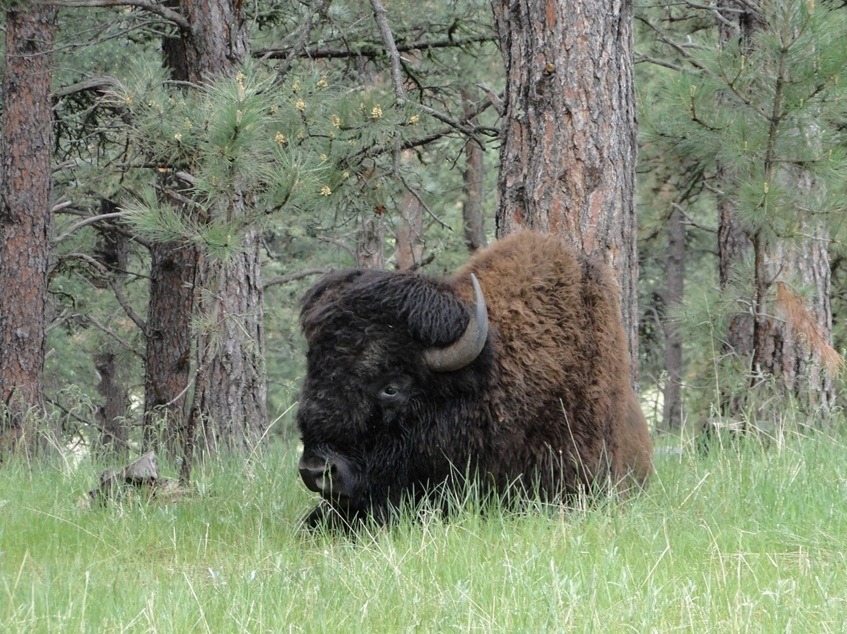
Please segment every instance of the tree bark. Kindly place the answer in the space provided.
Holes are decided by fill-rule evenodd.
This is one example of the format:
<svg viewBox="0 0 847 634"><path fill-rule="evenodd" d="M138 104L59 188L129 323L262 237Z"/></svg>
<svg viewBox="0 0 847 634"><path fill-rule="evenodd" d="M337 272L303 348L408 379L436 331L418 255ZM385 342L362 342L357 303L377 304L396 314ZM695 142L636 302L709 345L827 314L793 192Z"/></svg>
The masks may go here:
<svg viewBox="0 0 847 634"><path fill-rule="evenodd" d="M116 361L115 351L107 350L94 354L94 365L100 377L97 389L103 400L102 404L98 408L95 416L100 428L100 433L98 451L101 455L112 457L116 456L121 457L128 455L129 437L126 416L130 404L128 392L120 377L120 368Z"/></svg>
<svg viewBox="0 0 847 634"><path fill-rule="evenodd" d="M3 79L2 170L0 189L0 331L0 407L6 408L0 418L0 451L21 440L28 444L36 442L36 430L28 428L26 413L31 410L40 415L43 404L42 399L48 266L50 250L52 172L51 165L53 118L50 97L52 70L52 53L57 11L50 5L33 3L27 10L10 10L6 12L6 38L5 71Z"/></svg>
<svg viewBox="0 0 847 634"><path fill-rule="evenodd" d="M185 418L191 367L190 356L192 347L191 322L194 300L194 288L198 255L196 247L189 243L152 243L150 250L151 257L145 357L145 389L143 439L143 451L160 450L162 444L176 456L180 439L184 436ZM169 69L172 79L179 81L190 81L185 40L180 37L165 37L163 41L163 65ZM168 199L164 204L175 204Z"/></svg>
<svg viewBox="0 0 847 634"><path fill-rule="evenodd" d="M728 290L733 276L746 258L752 253L753 245L750 237L739 220L735 199L732 193L737 186L729 170L718 164L715 179L720 193L717 200L718 222L718 251L719 283L722 291ZM753 335L754 323L752 311L752 293L743 305L738 306L729 316L727 330L721 340L721 354L723 358L731 361L731 365L748 368L753 354ZM761 20L748 4L731 0L726 0L718 10L721 15L717 22L720 42L723 46L735 38L740 40L745 50L749 48L753 32L762 26ZM740 416L745 406L746 389L733 382L721 381L720 410L723 415L733 418Z"/></svg>
<svg viewBox="0 0 847 634"><path fill-rule="evenodd" d="M395 234L395 264L397 269L402 270L412 269L421 265L424 246L424 209L422 204L411 192L407 192L404 197L402 210L400 211Z"/></svg>
<svg viewBox="0 0 847 634"><path fill-rule="evenodd" d="M361 224L357 232L355 249L356 263L358 267L370 269L384 269L386 265L384 251L385 238L384 233L384 222L380 216L362 218Z"/></svg>
<svg viewBox="0 0 847 634"><path fill-rule="evenodd" d="M212 452L222 449L251 450L262 436L267 425L262 290L260 259L260 234L258 229L246 228L241 243L227 262L202 255L198 264L198 281L195 299L199 321L205 325L197 340L196 361L196 380L189 426L185 440L186 449L185 462L190 466L195 443ZM180 0L181 11L191 24L190 33L184 33L187 71L191 82L202 84L217 76L235 74L249 56L249 47L241 0ZM211 213L224 213L231 219L247 216L248 204L243 193L233 192L230 200L216 201L217 207Z"/></svg>
<svg viewBox="0 0 847 634"><path fill-rule="evenodd" d="M463 174L462 208L465 243L470 254L486 246L487 242L484 227L484 171L483 149L472 140L467 140L465 147L465 167ZM471 117L473 110L471 103L469 91L465 87L461 91L464 115L469 125L476 125L476 119Z"/></svg>
<svg viewBox="0 0 847 634"><path fill-rule="evenodd" d="M143 451L157 450L162 443L172 452L176 452L183 429L190 376L192 341L190 326L194 300L193 296L198 254L192 245L175 243L159 243L151 245L151 258L145 362L145 388Z"/></svg>
<svg viewBox="0 0 847 634"><path fill-rule="evenodd" d="M119 344L109 338L99 346L97 351L93 356L93 361L100 378L97 388L102 400L95 414L100 428L99 442L94 446L101 455L113 457L126 457L129 445L129 424L127 420L127 414L130 404L129 393L118 362ZM129 252L127 239L121 233L98 227L99 238L94 254L96 259L118 284L126 275ZM117 206L112 200L101 198L99 214L103 215L118 212ZM98 287L109 287L108 281L93 279L92 283Z"/></svg>
<svg viewBox="0 0 847 634"><path fill-rule="evenodd" d="M663 324L665 339L664 367L667 377L663 392L663 428L674 432L682 427L683 415L681 386L683 367L683 356L682 343L677 330L669 319L664 319ZM686 253L685 226L682 212L673 206L668 217L668 248L665 265L666 288L663 299L666 306L671 307L682 303L684 296L684 284Z"/></svg>
<svg viewBox="0 0 847 634"><path fill-rule="evenodd" d="M222 450L251 451L261 439L267 425L266 397L267 393L264 353L263 295L259 257L260 233L258 229L249 229L238 252L233 254L229 262L201 256L199 294L197 298L197 310L200 322L207 326L198 336L197 380L191 417L201 424L194 431L196 445L214 453Z"/></svg>
<svg viewBox="0 0 847 634"><path fill-rule="evenodd" d="M500 202L497 212L497 235L501 236L523 227L559 234L582 253L601 255L613 268L621 288L621 311L628 338L634 380L637 360L636 225L634 201L636 157L636 136L632 49L632 7L629 1L567 3L562 0L532 0L506 2L491 0L506 70L506 110L503 122L499 183Z"/></svg>

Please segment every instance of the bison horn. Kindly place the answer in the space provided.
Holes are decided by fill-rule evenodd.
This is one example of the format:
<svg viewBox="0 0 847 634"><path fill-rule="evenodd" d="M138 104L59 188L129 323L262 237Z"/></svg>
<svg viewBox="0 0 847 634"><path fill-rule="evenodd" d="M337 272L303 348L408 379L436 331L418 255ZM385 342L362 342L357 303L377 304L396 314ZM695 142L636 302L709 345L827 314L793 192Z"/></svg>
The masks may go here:
<svg viewBox="0 0 847 634"><path fill-rule="evenodd" d="M465 367L477 358L486 343L488 331L488 314L484 296L476 277L471 273L471 279L474 291L474 303L471 309L471 316L465 331L455 342L444 348L431 348L424 351L424 360L427 366L434 372L452 372Z"/></svg>

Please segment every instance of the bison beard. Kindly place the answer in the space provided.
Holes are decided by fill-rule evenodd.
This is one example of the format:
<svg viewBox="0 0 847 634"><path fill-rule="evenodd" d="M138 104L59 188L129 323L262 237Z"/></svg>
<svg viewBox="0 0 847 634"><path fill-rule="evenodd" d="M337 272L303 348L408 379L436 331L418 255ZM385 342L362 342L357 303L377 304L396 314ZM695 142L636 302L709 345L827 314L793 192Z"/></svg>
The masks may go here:
<svg viewBox="0 0 847 634"><path fill-rule="evenodd" d="M518 488L553 502L612 483L620 493L644 484L650 474L652 449L647 426L630 383L628 351L620 319L617 287L604 263L574 254L555 237L523 232L507 237L473 257L453 278L440 280L402 272L355 270L327 275L302 298L301 324L308 343L307 370L297 420L304 447L299 469L306 486L325 498L306 522L320 523L328 512L346 522L369 516L384 520L406 497L416 502L439 488L456 486L468 473L489 492L501 493Z"/></svg>

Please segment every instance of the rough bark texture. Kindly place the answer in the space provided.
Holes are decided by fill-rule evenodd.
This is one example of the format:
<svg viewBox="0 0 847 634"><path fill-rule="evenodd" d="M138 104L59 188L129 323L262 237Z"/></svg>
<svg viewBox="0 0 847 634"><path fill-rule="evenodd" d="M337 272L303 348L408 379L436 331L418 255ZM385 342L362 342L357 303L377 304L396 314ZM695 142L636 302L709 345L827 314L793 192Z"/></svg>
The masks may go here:
<svg viewBox="0 0 847 634"><path fill-rule="evenodd" d="M381 217L364 218L358 231L356 237L355 253L357 266L362 268L375 269L384 269L386 265L384 251L385 236L383 223Z"/></svg>
<svg viewBox="0 0 847 634"><path fill-rule="evenodd" d="M198 256L196 248L191 244L171 243L153 243L151 247L151 255L145 362L145 391L143 445L144 450L160 450L162 442L171 452L176 452L184 431L187 390L190 378L190 356L192 343L190 327L194 296L194 286ZM173 80L189 81L189 72L184 38L166 37L163 41L164 66L169 69Z"/></svg>
<svg viewBox="0 0 847 634"><path fill-rule="evenodd" d="M92 359L100 378L97 388L101 401L96 412L96 418L101 431L97 451L104 456L126 456L129 445L129 424L126 416L130 403L129 394L119 361L120 344L108 337L98 348ZM129 248L127 239L124 235L100 226L98 241L94 254L96 259L108 272L111 277L120 284L128 267ZM100 205L100 214L107 214L117 212L117 206L113 201L103 198ZM95 286L108 287L108 281L95 279L91 280ZM115 328L115 320L109 325Z"/></svg>
<svg viewBox="0 0 847 634"><path fill-rule="evenodd" d="M200 266L201 276L197 306L201 322L207 326L198 338L198 380L196 384L192 417L201 424L194 432L200 445L213 452L225 449L240 451L253 449L266 428L266 400L267 394L264 358L264 337L259 249L260 235L258 230L248 230L241 248L228 262L202 257Z"/></svg>
<svg viewBox="0 0 847 634"><path fill-rule="evenodd" d="M94 356L95 367L100 377L97 389L102 399L102 404L97 408L96 419L100 427L99 453L104 456L127 455L129 446L128 442L129 438L126 416L130 403L128 392L123 382L120 378L120 367L116 360L116 353L110 350L99 352Z"/></svg>
<svg viewBox="0 0 847 634"><path fill-rule="evenodd" d="M418 268L422 262L424 243L423 239L424 225L424 210L417 198L408 192L404 198L403 209L399 215L399 220L395 235L395 263L397 269L404 270Z"/></svg>
<svg viewBox="0 0 847 634"><path fill-rule="evenodd" d="M465 148L465 167L463 174L462 208L465 243L468 250L471 254L488 245L484 228L484 172L483 150L478 144L472 141L467 141ZM476 119L470 116L473 110L467 89L462 89L463 108L464 114L469 124L477 124Z"/></svg>
<svg viewBox="0 0 847 634"><path fill-rule="evenodd" d="M23 438L28 442L35 440L34 435L21 428L24 413L31 408L40 409L42 404L42 388L45 347L45 314L47 291L47 275L50 251L50 219L52 128L53 119L50 98L52 70L52 52L57 10L49 5L33 4L28 11L9 10L6 14L6 51L3 84L2 155L2 183L0 187L0 331L0 406L8 406L7 417L0 417L0 451L6 445Z"/></svg>
<svg viewBox="0 0 847 634"><path fill-rule="evenodd" d="M632 57L632 7L629 1L567 3L561 0L491 0L507 73L506 110L503 122L499 183L500 202L497 214L497 235L502 236L521 226L558 234L584 254L600 254L613 268L622 292L621 308L634 370L637 357L636 232L634 197L636 158L636 136Z"/></svg>
<svg viewBox="0 0 847 634"><path fill-rule="evenodd" d="M752 365L752 385L756 386L762 378L772 378L780 396L791 396L804 412L812 417L827 418L835 404L834 379L842 360L832 346L832 315L830 301L830 274L828 254L829 232L823 224L805 220L798 230L803 237L795 241L783 241L762 249L756 265L762 267L756 278L767 280L757 312Z"/></svg>
<svg viewBox="0 0 847 634"><path fill-rule="evenodd" d="M172 451L176 450L184 419L187 387L190 377L191 332L190 328L193 305L193 293L197 262L197 254L194 246L175 243L152 244L145 363L144 450L155 449L163 442Z"/></svg>
<svg viewBox="0 0 847 634"><path fill-rule="evenodd" d="M185 464L190 467L195 440L207 450L216 451L225 448L241 450L254 448L266 428L266 382L263 357L264 345L262 287L260 264L260 236L257 230L247 229L238 250L226 262L202 256L199 263L195 300L200 321L207 325L197 338L197 376L190 420L192 429L187 431ZM247 31L240 0L180 0L181 10L191 24L191 33L184 33L187 71L191 82L203 83L216 76L234 74L246 60L249 53ZM211 213L223 213L233 219L247 216L248 205L242 192L233 192L230 200L214 202L219 206Z"/></svg>
<svg viewBox="0 0 847 634"><path fill-rule="evenodd" d="M735 199L731 194L736 185L730 171L719 165L716 174L717 187L722 193L718 198L718 248L720 289L725 290L729 287L734 271L752 251L752 242L738 218ZM753 350L753 333L752 296L746 303L740 306L729 316L727 330L722 337L721 353L724 358L734 358L739 366L748 367ZM723 45L737 38L747 46L754 29L759 28L761 23L749 6L734 0L727 0L721 3L718 25L719 41ZM745 401L745 393L741 392L738 385L723 383L720 406L722 415L734 418L741 415Z"/></svg>
<svg viewBox="0 0 847 634"><path fill-rule="evenodd" d="M663 324L665 339L665 347L664 366L667 376L663 392L663 427L667 430L677 430L682 427L683 415L681 385L683 366L683 356L682 343L677 330L669 319L664 319ZM668 248L665 264L666 287L663 299L666 306L670 307L681 304L684 297L684 283L686 252L684 219L681 211L674 207L669 214L668 223Z"/></svg>

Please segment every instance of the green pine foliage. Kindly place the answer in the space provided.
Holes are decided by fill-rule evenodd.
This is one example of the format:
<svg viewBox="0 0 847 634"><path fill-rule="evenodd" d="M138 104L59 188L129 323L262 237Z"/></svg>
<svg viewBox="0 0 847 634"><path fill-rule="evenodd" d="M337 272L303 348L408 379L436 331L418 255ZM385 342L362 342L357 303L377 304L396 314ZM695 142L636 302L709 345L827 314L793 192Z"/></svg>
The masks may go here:
<svg viewBox="0 0 847 634"><path fill-rule="evenodd" d="M730 198L746 236L757 241L760 249L771 250L810 238L810 227L823 223L829 233L833 253L842 251L847 178L847 140L843 124L847 118L847 41L847 13L828 4L816 5L813 1L779 0L760 4L761 26L720 43L715 26L704 28L702 21L677 21L691 26L684 55L677 49L671 55L673 69L661 68L647 97L651 105L643 110L642 133L645 144L684 166L695 166L703 175L713 206L717 195ZM721 383L737 392L748 383L749 360L726 354L722 344L729 318L751 304L756 273L750 260L737 261L728 286L720 291L700 285L686 293L686 305L674 312L690 351L689 384L710 393L696 409L705 417ZM715 221L697 213L703 207L692 203L688 208L696 221L715 226ZM809 290L798 284L793 289L801 295ZM719 181L713 180L719 167L724 173Z"/></svg>

